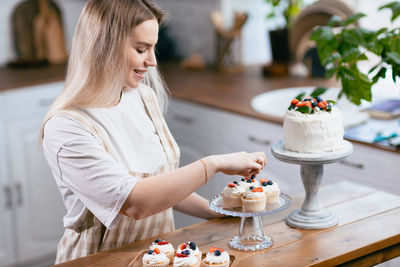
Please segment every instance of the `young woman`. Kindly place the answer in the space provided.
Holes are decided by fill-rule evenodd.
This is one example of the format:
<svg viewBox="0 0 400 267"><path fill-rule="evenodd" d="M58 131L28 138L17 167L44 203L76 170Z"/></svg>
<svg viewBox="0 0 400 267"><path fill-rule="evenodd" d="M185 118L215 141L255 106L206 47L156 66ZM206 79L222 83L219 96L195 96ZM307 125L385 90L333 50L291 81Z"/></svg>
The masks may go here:
<svg viewBox="0 0 400 267"><path fill-rule="evenodd" d="M164 17L163 12L148 0L88 0L80 17L73 39L69 61L65 87L50 109L43 123L41 134L43 151L60 191L67 210L64 220L65 232L58 246L56 263L62 262L174 230L172 207L189 214L208 219L217 216L208 207L208 201L193 192L217 172L233 175L249 176L260 172L267 162L263 152L248 153L244 152L208 156L179 169L179 150L166 124L161 111L166 99L166 91L156 68L155 47L157 42L159 26Z"/></svg>

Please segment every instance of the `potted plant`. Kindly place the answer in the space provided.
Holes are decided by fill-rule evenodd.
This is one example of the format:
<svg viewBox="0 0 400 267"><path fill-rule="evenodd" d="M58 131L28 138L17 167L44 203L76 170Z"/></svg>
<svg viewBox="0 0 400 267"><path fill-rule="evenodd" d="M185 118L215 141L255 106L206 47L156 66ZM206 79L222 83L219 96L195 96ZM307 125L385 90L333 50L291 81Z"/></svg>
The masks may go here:
<svg viewBox="0 0 400 267"><path fill-rule="evenodd" d="M355 27L352 25L366 14L357 13L344 20L333 16L326 26L318 26L312 33L310 39L316 42L319 57L323 66L325 66L327 78L336 75L336 79L341 81L341 89L339 93L338 98L344 95L353 103L357 105L361 105L361 100L371 101L372 95L371 88L380 78L385 78L388 70L391 69L393 82L400 76L400 27L396 27L392 29L387 28L383 28L376 30L371 30L359 27ZM368 70L368 73L363 73L359 68L358 63L364 60L368 60L371 53L379 56L379 62ZM400 15L400 1L395 1L379 7L379 10L386 9L390 9L392 12L391 22L395 21Z"/></svg>
<svg viewBox="0 0 400 267"><path fill-rule="evenodd" d="M276 28L269 30L269 36L273 61L275 63L287 63L290 61L289 38L289 30L293 23L295 18L300 12L303 6L303 0L265 0L265 1L269 8L269 12L266 16L267 20L276 19L281 21L280 25Z"/></svg>

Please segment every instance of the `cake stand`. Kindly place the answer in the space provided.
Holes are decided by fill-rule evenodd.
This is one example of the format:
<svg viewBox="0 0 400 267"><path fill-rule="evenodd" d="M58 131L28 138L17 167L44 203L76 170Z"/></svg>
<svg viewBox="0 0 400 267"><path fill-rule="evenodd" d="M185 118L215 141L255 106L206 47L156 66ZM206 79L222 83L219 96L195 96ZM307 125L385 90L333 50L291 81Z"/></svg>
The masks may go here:
<svg viewBox="0 0 400 267"><path fill-rule="evenodd" d="M262 216L268 215L274 213L280 212L288 208L291 204L291 199L288 195L281 193L279 203L275 204L268 204L264 211L256 212L247 212L242 210L242 208L228 209L223 208L223 204L222 195L218 195L212 198L209 203L210 209L214 211L225 215L237 217L241 217L239 232L239 236L234 236L228 245L234 249L248 251L252 251L261 250L270 247L272 244L272 239L268 236L264 234Z"/></svg>
<svg viewBox="0 0 400 267"><path fill-rule="evenodd" d="M318 192L323 175L323 165L336 162L349 156L353 152L353 147L351 143L347 141L344 141L344 147L337 151L322 153L298 153L284 149L283 142L282 140L273 145L271 149L273 155L278 159L284 162L301 165L301 176L306 194L305 199L300 210L293 211L286 220L287 224L292 227L304 229L323 229L335 226L338 222L337 216L329 211L324 209L319 199Z"/></svg>

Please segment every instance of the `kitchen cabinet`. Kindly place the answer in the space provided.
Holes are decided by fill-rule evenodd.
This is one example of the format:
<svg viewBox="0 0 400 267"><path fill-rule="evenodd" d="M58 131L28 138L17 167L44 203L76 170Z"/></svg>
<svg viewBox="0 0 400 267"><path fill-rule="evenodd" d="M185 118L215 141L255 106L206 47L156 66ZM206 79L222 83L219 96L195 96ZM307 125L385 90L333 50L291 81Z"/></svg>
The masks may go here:
<svg viewBox="0 0 400 267"><path fill-rule="evenodd" d="M0 134L2 138L0 143L1 163L1 181L4 189L5 201L2 206L5 210L7 221L2 217L0 232L7 234L6 239L0 239L0 265L27 264L49 264L53 263L58 242L63 232L63 224L62 219L65 209L56 185L49 168L43 156L39 142L39 129L44 116L55 98L62 88L63 83L51 83L5 91L0 94L3 101Z"/></svg>
<svg viewBox="0 0 400 267"><path fill-rule="evenodd" d="M242 151L252 152L257 151L263 151L267 157L267 165L259 176L278 181L282 192L292 195L304 192L302 181L300 175L300 166L283 162L274 158L271 152L271 145L282 139L283 130L281 125L240 115L178 99L172 98L166 116L167 123L181 150L181 167L207 155L227 153ZM321 183L325 184L347 180L370 186L393 193L400 194L400 165L394 162L400 162L400 154L382 150L354 143L354 153L343 162L324 165L324 177ZM197 190L198 193L208 199L219 193L228 182L239 179L239 177L218 174ZM176 213L176 228L188 225L202 220Z"/></svg>

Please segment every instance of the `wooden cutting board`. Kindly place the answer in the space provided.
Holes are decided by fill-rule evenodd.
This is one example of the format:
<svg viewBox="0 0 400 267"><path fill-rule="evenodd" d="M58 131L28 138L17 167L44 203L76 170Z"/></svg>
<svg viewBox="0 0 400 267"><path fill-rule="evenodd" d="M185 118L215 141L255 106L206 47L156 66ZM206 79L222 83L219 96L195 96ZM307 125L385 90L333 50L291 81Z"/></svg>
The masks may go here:
<svg viewBox="0 0 400 267"><path fill-rule="evenodd" d="M26 0L18 5L15 9L12 16L12 20L14 35L14 43L18 58L17 61L23 64L24 62L28 63L48 61L49 63L56 64L65 62L67 57L63 27L62 26L61 11L52 0Z"/></svg>

